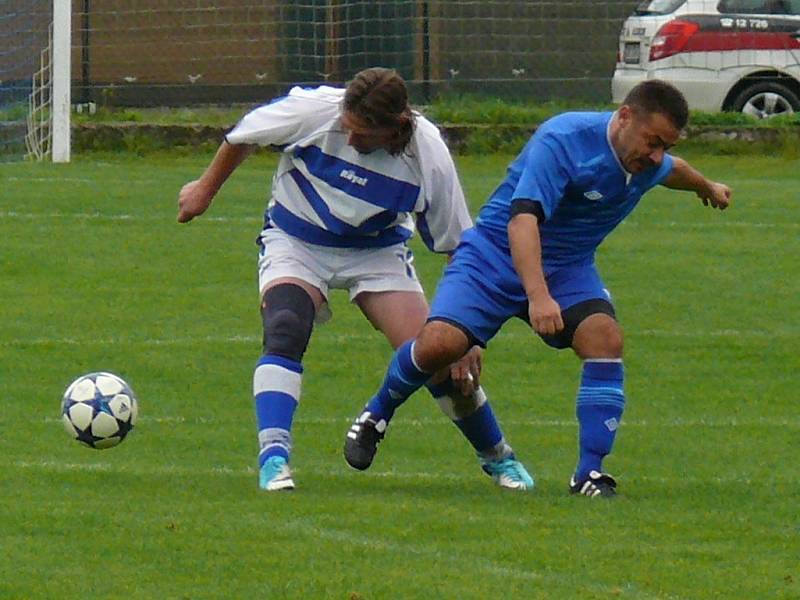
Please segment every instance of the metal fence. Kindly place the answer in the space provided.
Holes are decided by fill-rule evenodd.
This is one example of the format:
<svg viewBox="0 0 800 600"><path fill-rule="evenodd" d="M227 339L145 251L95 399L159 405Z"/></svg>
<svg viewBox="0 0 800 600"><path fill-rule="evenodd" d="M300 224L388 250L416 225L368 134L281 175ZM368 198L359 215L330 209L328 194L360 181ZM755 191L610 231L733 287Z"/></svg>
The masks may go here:
<svg viewBox="0 0 800 600"><path fill-rule="evenodd" d="M608 101L619 33L623 20L639 2L635 0L500 1L496 0L362 0L73 0L73 101L111 105L185 105L260 101L285 91L291 84L343 83L361 68L377 65L396 67L407 80L417 103L447 92L483 94L504 98L548 99L577 98L600 102Z"/></svg>

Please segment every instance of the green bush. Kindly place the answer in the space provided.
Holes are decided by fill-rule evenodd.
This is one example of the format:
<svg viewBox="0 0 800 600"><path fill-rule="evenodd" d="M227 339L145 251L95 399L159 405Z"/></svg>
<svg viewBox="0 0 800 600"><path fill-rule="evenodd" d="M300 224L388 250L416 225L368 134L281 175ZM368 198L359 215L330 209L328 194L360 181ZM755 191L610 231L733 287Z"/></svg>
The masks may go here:
<svg viewBox="0 0 800 600"><path fill-rule="evenodd" d="M577 102L557 101L535 104L472 96L443 96L426 106L419 107L424 114L453 134L449 140L458 154L516 153L521 149L537 125L557 114L571 110L614 110L611 104L586 105ZM690 118L690 137L680 144L682 148L723 155L779 154L791 158L799 154L800 113L760 121L740 113L715 113L693 112ZM114 123L131 122L155 125L200 125L231 128L251 106L239 105L220 107L211 106L186 108L119 108L100 106L94 114L75 113L75 123ZM93 140L92 147L97 150L123 150L141 154L165 148L165 142L127 131L121 138L109 139L107 146L97 147L103 140ZM779 130L779 135L771 135L744 140L739 136L724 137L726 131L761 130ZM718 131L718 135L697 137L700 132L708 133Z"/></svg>
<svg viewBox="0 0 800 600"><path fill-rule="evenodd" d="M86 112L72 114L75 123L101 123L136 122L160 125L178 125L197 124L215 126L232 126L251 108L247 107L218 107L172 108L168 107L146 108L119 108L98 106L94 115Z"/></svg>

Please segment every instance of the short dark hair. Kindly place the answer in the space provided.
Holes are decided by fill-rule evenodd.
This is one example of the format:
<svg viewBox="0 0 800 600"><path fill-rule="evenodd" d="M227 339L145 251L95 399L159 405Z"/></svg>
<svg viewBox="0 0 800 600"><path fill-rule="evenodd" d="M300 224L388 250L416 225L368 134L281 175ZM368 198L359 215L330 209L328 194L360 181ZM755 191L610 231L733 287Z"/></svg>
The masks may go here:
<svg viewBox="0 0 800 600"><path fill-rule="evenodd" d="M404 80L395 70L381 67L373 67L361 71L347 84L343 105L343 110L358 117L373 126L397 130L395 136L387 149L391 154L398 154L404 151L413 136L414 116L408 101L408 93Z"/></svg>
<svg viewBox="0 0 800 600"><path fill-rule="evenodd" d="M636 85L627 95L623 103L631 107L636 111L641 111L649 114L660 113L668 117L677 129L683 129L688 122L689 110L686 100L682 93L672 85L662 80L655 79L644 81Z"/></svg>

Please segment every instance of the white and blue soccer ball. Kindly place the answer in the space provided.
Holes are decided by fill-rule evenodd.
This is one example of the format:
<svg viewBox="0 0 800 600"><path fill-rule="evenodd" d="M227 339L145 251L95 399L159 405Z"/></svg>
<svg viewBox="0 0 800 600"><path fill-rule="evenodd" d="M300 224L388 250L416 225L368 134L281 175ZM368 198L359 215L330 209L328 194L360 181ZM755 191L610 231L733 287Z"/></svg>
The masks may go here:
<svg viewBox="0 0 800 600"><path fill-rule="evenodd" d="M119 376L106 372L97 372L83 375L71 383L64 394L62 404L62 419L65 429L72 438L89 447L97 449L109 448L120 444L136 424L138 409L137 400L130 386Z"/></svg>

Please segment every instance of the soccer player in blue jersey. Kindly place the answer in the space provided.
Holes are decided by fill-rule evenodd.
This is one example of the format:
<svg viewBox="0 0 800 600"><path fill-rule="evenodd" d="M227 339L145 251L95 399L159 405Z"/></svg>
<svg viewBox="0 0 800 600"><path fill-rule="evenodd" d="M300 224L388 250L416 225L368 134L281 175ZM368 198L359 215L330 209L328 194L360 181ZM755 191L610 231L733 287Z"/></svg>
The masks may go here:
<svg viewBox="0 0 800 600"><path fill-rule="evenodd" d="M357 419L345 442L345 460L363 470L371 464L381 437L367 431L382 422L381 435L397 407L443 366L459 359L474 344L485 346L505 322L515 316L526 320L544 341L555 348L572 348L583 364L576 411L579 428L579 457L568 487L573 494L607 497L616 494L616 480L603 470L603 458L610 453L624 408L623 336L609 294L594 264L595 252L602 240L633 210L645 192L659 184L675 189L694 191L705 205L725 210L732 194L727 185L709 180L683 160L668 153L688 120L687 103L679 91L663 81L649 80L636 86L616 112L573 112L554 117L542 125L509 168L505 178L481 210L475 226L464 233L459 246L438 287L428 321L416 339L399 346L381 387ZM498 427L480 412L463 405L452 409L472 411L466 426L474 437Z"/></svg>
<svg viewBox="0 0 800 600"><path fill-rule="evenodd" d="M289 462L292 446L292 421L300 399L304 356L315 322L322 323L330 317L327 301L330 289L347 289L351 300L395 348L418 333L426 321L428 307L406 243L416 227L430 250L447 254L454 250L462 232L472 224L452 159L435 125L410 108L405 83L393 69L373 68L358 73L345 89L323 86L313 89L293 88L288 95L247 114L227 136L202 178L184 185L179 195L179 222L187 222L206 211L220 187L256 145L277 147L281 152L262 231L258 266L263 326L263 351L252 378L259 446L259 486L268 491L295 488ZM480 434L474 441L484 468L501 487L523 488L530 479L504 439ZM478 349L441 374L444 381L431 390L442 403L457 392L471 396L481 393L478 383L480 353ZM483 421L495 423L487 404Z"/></svg>

